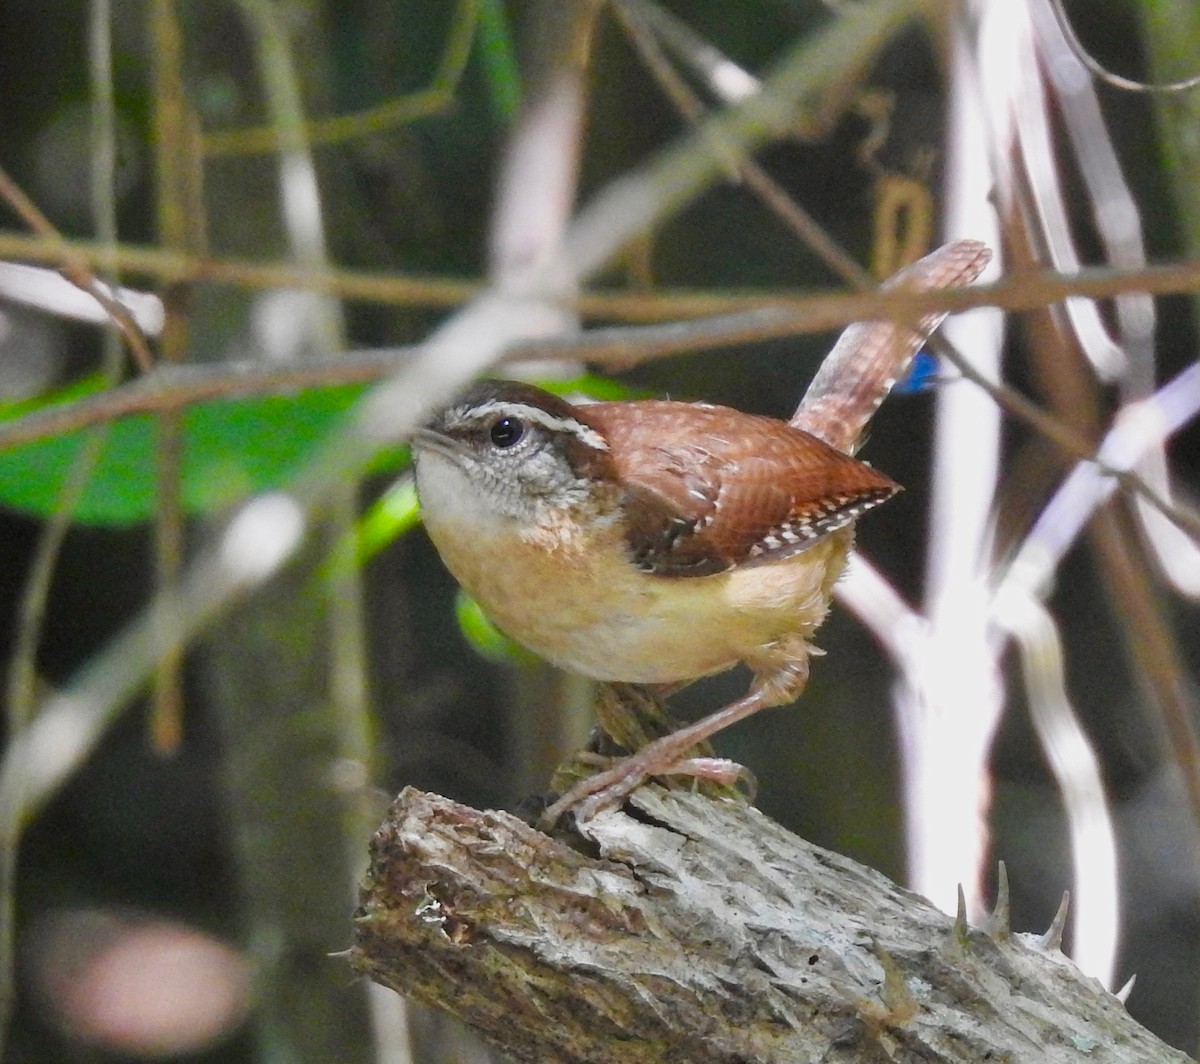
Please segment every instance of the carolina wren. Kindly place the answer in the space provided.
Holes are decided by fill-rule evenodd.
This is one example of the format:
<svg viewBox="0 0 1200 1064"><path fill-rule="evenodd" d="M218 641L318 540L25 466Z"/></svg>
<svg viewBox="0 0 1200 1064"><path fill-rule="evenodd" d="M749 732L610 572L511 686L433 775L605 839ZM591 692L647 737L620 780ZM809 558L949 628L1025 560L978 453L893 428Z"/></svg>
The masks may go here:
<svg viewBox="0 0 1200 1064"><path fill-rule="evenodd" d="M883 322L850 328L821 370L791 423L709 404L650 400L577 405L524 383L481 380L436 415L413 439L417 486L426 528L450 571L502 630L552 663L596 680L675 685L746 663L754 677L747 694L709 716L662 738L579 784L546 811L550 822L571 807L583 818L625 796L649 776L666 773L696 745L740 718L796 699L807 681L812 637L826 616L834 584L845 566L857 517L899 491L897 483L850 455L870 415L941 315L931 315L911 328ZM937 288L965 284L977 276L990 256L982 244L963 242L948 246L893 278L892 287Z"/></svg>

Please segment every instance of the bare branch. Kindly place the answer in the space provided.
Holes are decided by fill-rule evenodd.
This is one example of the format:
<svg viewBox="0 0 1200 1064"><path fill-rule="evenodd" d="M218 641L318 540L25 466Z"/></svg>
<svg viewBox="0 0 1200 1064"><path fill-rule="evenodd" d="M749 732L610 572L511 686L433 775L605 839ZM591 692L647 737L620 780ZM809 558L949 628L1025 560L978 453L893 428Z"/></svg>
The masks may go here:
<svg viewBox="0 0 1200 1064"><path fill-rule="evenodd" d="M410 789L402 793L372 844L372 865L363 889L350 963L382 983L459 1016L515 1060L563 1063L618 1059L629 1062L748 1060L778 1062L908 1059L945 1063L1008 1059L1067 1063L1093 1052L1107 1061L1187 1061L1132 1020L1118 1001L1035 936L1012 933L1002 910L985 930L971 930L871 869L802 841L741 803L644 787L633 798L637 816L614 812L597 817L576 841L590 857L502 812L483 813Z"/></svg>

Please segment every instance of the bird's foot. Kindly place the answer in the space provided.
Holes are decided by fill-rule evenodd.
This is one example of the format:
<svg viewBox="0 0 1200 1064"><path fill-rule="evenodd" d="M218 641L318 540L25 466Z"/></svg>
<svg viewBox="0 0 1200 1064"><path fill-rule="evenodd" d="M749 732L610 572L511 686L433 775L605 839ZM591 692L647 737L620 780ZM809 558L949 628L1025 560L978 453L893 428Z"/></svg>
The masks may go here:
<svg viewBox="0 0 1200 1064"><path fill-rule="evenodd" d="M752 774L744 767L724 758L680 756L690 751L690 745L682 748L674 735L667 735L649 744L635 754L613 761L608 768L578 781L543 811L536 824L542 831L549 831L568 811L573 813L577 823L584 823L603 811L618 805L641 785L653 777L668 776L686 776L698 781L714 785L723 792L746 794L751 801L757 785ZM743 793L735 790L740 782L746 786Z"/></svg>

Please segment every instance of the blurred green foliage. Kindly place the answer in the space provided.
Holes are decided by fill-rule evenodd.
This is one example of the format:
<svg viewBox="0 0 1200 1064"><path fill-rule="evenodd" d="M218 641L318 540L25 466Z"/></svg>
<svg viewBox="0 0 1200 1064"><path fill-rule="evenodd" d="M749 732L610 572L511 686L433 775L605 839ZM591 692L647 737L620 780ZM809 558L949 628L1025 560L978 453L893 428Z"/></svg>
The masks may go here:
<svg viewBox="0 0 1200 1064"><path fill-rule="evenodd" d="M182 501L188 513L198 515L223 509L251 493L282 486L344 417L362 391L361 385L309 390L293 395L190 404L183 413ZM102 451L74 517L82 524L127 525L150 520L155 513L157 444L153 417L139 415L120 419L107 426ZM57 508L63 483L88 429L0 451L0 505L44 518ZM46 405L75 400L95 379L55 394ZM27 402L11 409L26 411L32 406Z"/></svg>

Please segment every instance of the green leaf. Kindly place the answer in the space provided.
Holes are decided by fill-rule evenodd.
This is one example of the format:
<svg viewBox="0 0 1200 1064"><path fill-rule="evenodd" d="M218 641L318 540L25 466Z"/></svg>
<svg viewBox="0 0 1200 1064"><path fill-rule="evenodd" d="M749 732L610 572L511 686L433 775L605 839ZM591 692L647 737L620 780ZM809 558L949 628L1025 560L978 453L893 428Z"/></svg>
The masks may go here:
<svg viewBox="0 0 1200 1064"><path fill-rule="evenodd" d="M475 650L486 659L503 664L530 665L538 660L534 655L494 626L473 598L460 589L456 598L456 615L463 635Z"/></svg>
<svg viewBox="0 0 1200 1064"><path fill-rule="evenodd" d="M417 526L420 522L418 503L415 485L412 477L403 477L392 484L368 509L358 522L354 531L356 561L361 565L394 540Z"/></svg>
<svg viewBox="0 0 1200 1064"><path fill-rule="evenodd" d="M55 391L16 400L0 400L0 421L11 420L50 406L61 405L92 395L102 390L107 386L104 376L100 374L92 374L81 378Z"/></svg>
<svg viewBox="0 0 1200 1064"><path fill-rule="evenodd" d="M339 424L364 387L357 385L325 389L312 389L287 397L274 396L200 403L189 407L183 414L182 499L189 514L204 514L228 506L248 494L284 485L327 434ZM111 424L94 473L75 515L84 524L126 525L148 520L154 512L156 447L154 418L136 415ZM83 440L83 431L0 451L0 505L39 516L53 512L67 471ZM53 397L56 403L96 389L78 385ZM0 410L0 418L17 416L30 410L29 403Z"/></svg>

